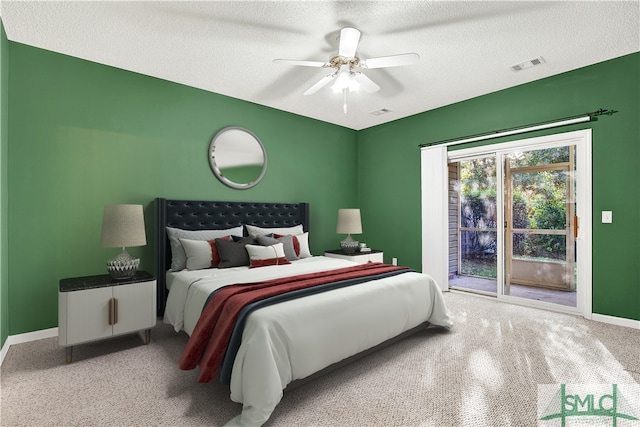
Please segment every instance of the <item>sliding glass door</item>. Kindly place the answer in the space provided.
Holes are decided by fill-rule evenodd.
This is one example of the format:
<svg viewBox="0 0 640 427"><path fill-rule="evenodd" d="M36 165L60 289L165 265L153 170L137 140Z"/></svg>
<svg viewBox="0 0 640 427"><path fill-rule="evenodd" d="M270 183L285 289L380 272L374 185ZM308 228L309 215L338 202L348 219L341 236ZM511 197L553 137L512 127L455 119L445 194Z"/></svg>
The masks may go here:
<svg viewBox="0 0 640 427"><path fill-rule="evenodd" d="M448 238L447 283L449 288L494 296L498 298L529 305L552 306L561 311L578 311L591 314L591 162L591 131L574 132L448 152L447 218Z"/></svg>

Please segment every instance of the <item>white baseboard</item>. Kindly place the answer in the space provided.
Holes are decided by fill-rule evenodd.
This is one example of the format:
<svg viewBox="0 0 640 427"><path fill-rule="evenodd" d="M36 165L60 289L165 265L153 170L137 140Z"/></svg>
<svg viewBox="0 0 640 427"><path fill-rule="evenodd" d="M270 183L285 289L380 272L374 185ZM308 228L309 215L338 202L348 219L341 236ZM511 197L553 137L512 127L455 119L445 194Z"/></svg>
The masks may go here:
<svg viewBox="0 0 640 427"><path fill-rule="evenodd" d="M593 313L592 316L592 320L604 323L607 323L616 325L640 330L640 321L636 320L629 319L599 314Z"/></svg>
<svg viewBox="0 0 640 427"><path fill-rule="evenodd" d="M8 351L10 346L13 345L34 341L47 338L56 337L58 336L58 327L42 330L10 336L8 336L5 342L0 351L0 364L1 366Z"/></svg>

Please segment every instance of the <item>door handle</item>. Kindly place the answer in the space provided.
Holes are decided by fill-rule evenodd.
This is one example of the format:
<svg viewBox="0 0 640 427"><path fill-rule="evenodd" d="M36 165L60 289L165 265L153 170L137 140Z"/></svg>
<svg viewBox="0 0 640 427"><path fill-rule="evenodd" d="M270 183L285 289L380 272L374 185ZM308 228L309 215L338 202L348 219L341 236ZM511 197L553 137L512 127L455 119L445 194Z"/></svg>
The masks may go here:
<svg viewBox="0 0 640 427"><path fill-rule="evenodd" d="M113 306L114 306L113 302L114 298L110 298L108 304L108 323L109 325L113 325Z"/></svg>
<svg viewBox="0 0 640 427"><path fill-rule="evenodd" d="M579 217L574 215L574 238L578 238L579 222Z"/></svg>

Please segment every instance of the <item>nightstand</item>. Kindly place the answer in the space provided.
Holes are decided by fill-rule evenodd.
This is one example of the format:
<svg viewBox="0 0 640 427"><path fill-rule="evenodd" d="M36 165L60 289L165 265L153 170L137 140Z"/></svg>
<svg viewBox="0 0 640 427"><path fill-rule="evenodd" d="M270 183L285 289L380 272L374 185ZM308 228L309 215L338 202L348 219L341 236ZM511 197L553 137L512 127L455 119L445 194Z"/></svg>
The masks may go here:
<svg viewBox="0 0 640 427"><path fill-rule="evenodd" d="M73 345L94 341L144 330L144 344L150 343L150 330L156 323L156 280L149 272L138 271L132 279L115 280L109 274L83 277L62 279L59 285L58 324L59 344L66 347L66 361L71 364Z"/></svg>
<svg viewBox="0 0 640 427"><path fill-rule="evenodd" d="M358 252L351 254L346 254L340 250L333 250L325 251L324 256L329 257L343 259L362 264L369 262L383 262L383 251L377 250L372 250L368 252Z"/></svg>

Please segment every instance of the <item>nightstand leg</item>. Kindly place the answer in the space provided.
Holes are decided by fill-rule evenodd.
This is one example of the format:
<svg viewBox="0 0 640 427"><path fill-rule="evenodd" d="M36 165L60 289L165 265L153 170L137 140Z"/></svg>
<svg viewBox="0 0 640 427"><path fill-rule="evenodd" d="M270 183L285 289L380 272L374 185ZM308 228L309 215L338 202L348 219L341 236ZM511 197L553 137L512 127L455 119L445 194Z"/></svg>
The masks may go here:
<svg viewBox="0 0 640 427"><path fill-rule="evenodd" d="M144 341L145 345L148 345L150 342L151 334L151 330L146 328L144 336Z"/></svg>
<svg viewBox="0 0 640 427"><path fill-rule="evenodd" d="M66 362L67 364L72 362L72 360L73 346L69 346L67 347L66 348Z"/></svg>

